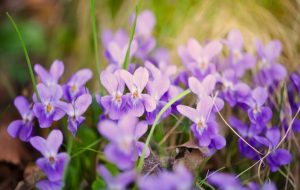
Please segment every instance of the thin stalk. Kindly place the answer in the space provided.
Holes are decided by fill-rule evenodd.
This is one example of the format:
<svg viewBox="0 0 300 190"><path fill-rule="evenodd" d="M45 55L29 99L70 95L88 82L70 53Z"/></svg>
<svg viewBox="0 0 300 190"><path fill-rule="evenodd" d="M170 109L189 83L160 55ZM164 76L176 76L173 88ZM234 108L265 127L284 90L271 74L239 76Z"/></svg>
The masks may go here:
<svg viewBox="0 0 300 190"><path fill-rule="evenodd" d="M151 139L154 133L154 131L159 121L159 120L166 110L171 106L177 101L179 100L190 93L191 91L192 90L188 89L179 94L168 102L161 110L156 117L152 126L149 134L146 140L145 144L143 148L142 154L140 158L137 166L137 170L140 172L142 170L144 163L145 155L146 151L146 147L148 147Z"/></svg>
<svg viewBox="0 0 300 190"><path fill-rule="evenodd" d="M95 12L95 0L90 0L90 5L91 15L90 13L91 19L92 29L93 39L94 51L96 63L96 67L97 73L98 76L96 78L98 79L100 87L101 87L100 74L100 58L99 54L98 45L97 28Z"/></svg>
<svg viewBox="0 0 300 190"><path fill-rule="evenodd" d="M40 97L37 90L36 86L36 82L32 67L32 66L28 53L26 46L20 31L17 25L13 19L7 11L6 13L7 17L8 17L12 24L14 28L17 33L22 46L22 47L26 60L29 71L29 75L30 73L32 83L36 96L38 100L39 101L40 101Z"/></svg>
<svg viewBox="0 0 300 190"><path fill-rule="evenodd" d="M133 25L131 29L130 37L127 50L126 53L124 61L123 66L124 69L128 70L130 59L130 52L131 46L135 32L136 27L137 19L139 12L139 0L138 2L135 9L135 16Z"/></svg>

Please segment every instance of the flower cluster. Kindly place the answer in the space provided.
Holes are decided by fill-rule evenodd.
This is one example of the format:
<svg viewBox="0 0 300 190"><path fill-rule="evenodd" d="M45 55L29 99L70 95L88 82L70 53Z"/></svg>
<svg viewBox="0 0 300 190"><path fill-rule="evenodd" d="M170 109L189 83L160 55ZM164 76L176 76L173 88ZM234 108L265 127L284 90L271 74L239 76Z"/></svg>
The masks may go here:
<svg viewBox="0 0 300 190"><path fill-rule="evenodd" d="M104 148L104 159L118 167L119 175L114 175L101 163L97 168L98 172L104 179L107 189L125 189L134 186L144 190L153 189L171 190L176 189L193 189L193 180L192 173L183 166L174 164L172 172L165 169L145 175L134 170L139 158L143 159L155 154L150 145L146 147L143 138L151 124L154 129L154 121L162 122L171 115L175 117L179 114L187 118L190 126L190 136L203 156L210 157L226 146L225 135L228 131L220 121L219 117L237 134L239 151L245 157L262 163L266 162L271 172L275 172L282 166L290 164L292 157L291 151L280 147L286 138L290 138L288 132L300 132L300 120L292 117L299 113L300 74L295 71L287 81L287 70L279 63L281 51L281 45L279 41L272 41L265 45L257 39L254 44L256 53L249 53L244 47L242 34L237 29L231 30L225 39L211 41L201 44L194 38L189 39L186 44L178 47L178 54L184 68L175 66L170 60L168 50L158 46L152 34L156 21L152 11L144 10L137 17L136 28L132 44L126 31L121 29L114 33L108 30L102 33L102 40L105 51L104 55L109 64L100 74L100 80L107 93L95 96L97 101L102 110L97 127L100 134L108 141ZM67 153L57 153L63 141L63 134L58 130L52 130L47 139L40 137L31 137L35 118L37 118L40 128L47 128L67 115L69 131L75 136L78 128L85 119L83 115L91 104L92 97L85 85L92 77L92 72L88 69L82 69L77 72L64 84L59 84L59 80L63 73L65 67L61 61L55 61L49 71L39 65L35 65L34 69L40 80L37 89L39 96L34 95L32 105L22 96L17 97L14 103L23 119L12 122L8 128L9 135L28 141L44 156L35 162L49 178L36 185L42 189L58 189L62 187L64 170L69 159ZM208 178L208 182L222 189L276 189L275 185L269 182L262 184L249 183L246 187L232 175L223 173L215 173ZM230 115L228 124L222 115L221 110L231 110L234 114ZM130 43L129 66L125 68L125 57ZM180 99L183 92L192 92L191 99Z"/></svg>
<svg viewBox="0 0 300 190"><path fill-rule="evenodd" d="M63 135L61 131L55 129L51 131L47 139L37 136L32 137L34 130L34 119L38 119L38 126L41 128L48 128L52 126L53 122L61 120L66 114L68 118L68 129L75 137L78 127L86 119L82 116L92 102L92 97L85 86L86 82L92 78L92 72L88 69L82 69L77 72L64 84L59 84L59 80L64 71L64 65L60 60L55 60L48 71L37 63L34 68L40 82L36 86L38 94L32 95L33 103L29 103L25 97L19 96L15 99L14 103L22 117L22 120L13 121L8 127L8 132L13 138L18 137L23 141L29 141L34 148L44 156L36 161L37 166L45 173L48 179L42 180L36 186L41 189L61 189L63 182L64 172L69 160L69 155L66 153L58 153L60 147L63 141Z"/></svg>

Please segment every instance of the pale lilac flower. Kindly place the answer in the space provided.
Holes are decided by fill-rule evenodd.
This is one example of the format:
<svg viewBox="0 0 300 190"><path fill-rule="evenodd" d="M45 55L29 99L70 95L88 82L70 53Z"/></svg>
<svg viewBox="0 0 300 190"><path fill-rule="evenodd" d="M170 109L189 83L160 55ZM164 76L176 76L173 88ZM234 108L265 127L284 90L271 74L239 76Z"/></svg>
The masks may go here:
<svg viewBox="0 0 300 190"><path fill-rule="evenodd" d="M69 100L67 101L71 102L81 95L87 93L88 90L87 89L85 86L85 85L92 77L92 71L89 69L82 69L73 74L73 75L63 87L64 95L64 99Z"/></svg>
<svg viewBox="0 0 300 190"><path fill-rule="evenodd" d="M69 157L67 153L58 153L60 147L63 141L63 134L58 130L52 130L47 139L38 136L34 137L33 136L30 140L31 145L43 155L43 158L39 158L36 162L36 163L41 170L46 174L49 180L53 182L58 181L63 179L64 171L67 164L69 160Z"/></svg>
<svg viewBox="0 0 300 190"><path fill-rule="evenodd" d="M62 75L64 71L64 66L63 62L59 60L55 60L51 66L49 72L43 67L41 65L37 64L34 66L35 73L36 72L39 78L42 82L43 83L47 86L49 86L53 85L58 84L58 81Z"/></svg>
<svg viewBox="0 0 300 190"><path fill-rule="evenodd" d="M107 52L109 53L111 60L112 63L115 64L115 68L118 69L122 68L126 55L126 54L128 47L128 43L122 46L113 41L109 43L107 47ZM135 53L137 51L138 45L136 41L134 39L131 44L130 54L129 57L132 57Z"/></svg>
<svg viewBox="0 0 300 190"><path fill-rule="evenodd" d="M211 97L207 96L206 96L197 104L197 108L196 109L183 105L179 105L177 106L177 110L183 115L189 118L194 123L191 125L191 129L194 135L198 142L199 146L203 147L207 147L209 150L208 154L211 154L215 152L215 150L218 150L224 147L226 143L225 138L218 134L218 125L215 120L214 114L212 113L213 105L213 101Z"/></svg>
<svg viewBox="0 0 300 190"><path fill-rule="evenodd" d="M129 111L135 116L139 117L143 115L144 111L151 112L156 108L156 106L154 98L147 94L144 94L143 91L146 86L148 82L149 76L148 70L142 67L139 67L134 73L133 75L127 71L126 70L122 70L120 71L120 75L123 80L128 88L130 92L130 93L127 94L128 102L130 109Z"/></svg>
<svg viewBox="0 0 300 190"><path fill-rule="evenodd" d="M279 81L285 78L287 74L285 67L278 63L277 60L281 53L281 44L280 42L275 40L270 42L266 45L265 46L258 40L256 40L256 45L258 57L260 58L260 61L258 62L259 70L256 76L255 77L256 82L264 86L268 86L272 84L276 81Z"/></svg>
<svg viewBox="0 0 300 190"><path fill-rule="evenodd" d="M45 128L50 127L53 121L57 121L61 119L65 114L65 111L63 110L63 106L67 104L65 103L60 100L63 95L63 92L61 86L57 85L52 85L48 87L43 84L37 84L37 89L39 93L40 98L40 102L35 102L33 109L35 115L38 119L41 128ZM33 99L36 99L35 95Z"/></svg>
<svg viewBox="0 0 300 190"><path fill-rule="evenodd" d="M212 62L213 58L219 54L222 50L222 45L219 41L214 41L210 42L203 46L201 46L197 40L192 38L188 40L186 48L182 46L178 48L178 52L183 62L188 69L192 71L195 75L203 77L205 75L212 72L213 71L215 71L215 66Z"/></svg>
<svg viewBox="0 0 300 190"><path fill-rule="evenodd" d="M121 169L129 169L133 167L135 162L142 153L144 147L144 143L138 141L138 139L146 133L148 126L146 122L142 121L139 122L137 118L127 114L120 119L117 123L110 120L106 120L102 121L98 124L98 129L101 134L111 142L111 143L106 146L104 151L106 156L110 161L114 163ZM147 147L146 158L150 153L150 151Z"/></svg>
<svg viewBox="0 0 300 190"><path fill-rule="evenodd" d="M225 43L228 47L229 49L229 62L231 67L237 76L239 77L243 76L246 70L251 68L255 65L256 61L254 57L252 55L243 52L243 37L239 30L235 29L234 29L229 32L227 39L226 38Z"/></svg>
<svg viewBox="0 0 300 190"><path fill-rule="evenodd" d="M211 95L215 87L217 81L215 75L208 74L201 82L196 78L195 77L191 77L188 79L188 83L189 87L193 93L197 95L198 99L198 101L200 101L204 98ZM218 97L215 97L214 103L218 109L219 111L223 108L224 104L223 100ZM215 110L215 106L214 109L212 110Z"/></svg>
<svg viewBox="0 0 300 190"><path fill-rule="evenodd" d="M75 101L74 101L66 107L66 110L65 110L68 116L68 128L74 137L75 136L78 128L80 125L85 119L82 115L84 114L84 113L88 108L92 102L92 96L89 94L83 94L76 98Z"/></svg>
<svg viewBox="0 0 300 190"><path fill-rule="evenodd" d="M130 183L134 182L135 178L136 178L136 174L134 170L128 171L126 171L116 176L113 176L108 170L105 166L101 165L99 167L98 165L97 171L103 178L105 181L107 185L107 190L125 190L129 189L127 187Z"/></svg>
<svg viewBox="0 0 300 190"><path fill-rule="evenodd" d="M151 112L147 112L147 116L146 117L148 124L153 124L154 120L155 120L156 116L159 112L167 103L165 100L162 100L163 95L166 94L170 87L170 79L166 76L162 74L162 72L149 62L146 62L145 65L147 65L147 68L150 68L150 72L152 76L152 80L149 81L147 85L147 91L151 97L153 97L156 103L156 108L155 110ZM167 117L170 113L171 112L171 108L170 108L163 114L162 118L163 118Z"/></svg>
<svg viewBox="0 0 300 190"><path fill-rule="evenodd" d="M230 105L232 107L236 105L238 103L245 101L248 96L250 95L251 91L250 87L246 84L238 80L233 69L228 69L223 72L221 77L220 80L223 86L222 96Z"/></svg>
<svg viewBox="0 0 300 190"><path fill-rule="evenodd" d="M110 118L114 120L116 119L120 119L120 117L126 113L127 109L126 103L127 103L126 97L127 96L123 95L125 85L123 81L120 77L120 73L121 72L117 71L114 73L109 72L111 71L102 71L100 75L101 84L105 87L109 94L100 98L100 102L101 104L104 108L106 112L108 112Z"/></svg>
<svg viewBox="0 0 300 190"><path fill-rule="evenodd" d="M262 125L266 124L272 117L272 110L268 107L264 105L268 98L268 94L267 90L261 87L257 87L252 91L251 96L251 98L247 99L245 103L250 107L248 110L248 115L251 122L256 123Z"/></svg>
<svg viewBox="0 0 300 190"><path fill-rule="evenodd" d="M191 174L182 164L179 164L174 167L174 171L173 172L167 171L164 170L157 174L154 174L140 177L138 181L138 185L139 189L144 190L162 189L165 190L188 190L192 189L193 180L193 176Z"/></svg>
<svg viewBox="0 0 300 190"><path fill-rule="evenodd" d="M31 105L29 103L26 98L22 96L19 96L15 98L14 103L15 107L17 108L22 118L21 120L16 120L10 123L7 130L11 137L12 136L14 138L18 137L23 141L28 141L31 136L32 132L34 115L32 109Z"/></svg>

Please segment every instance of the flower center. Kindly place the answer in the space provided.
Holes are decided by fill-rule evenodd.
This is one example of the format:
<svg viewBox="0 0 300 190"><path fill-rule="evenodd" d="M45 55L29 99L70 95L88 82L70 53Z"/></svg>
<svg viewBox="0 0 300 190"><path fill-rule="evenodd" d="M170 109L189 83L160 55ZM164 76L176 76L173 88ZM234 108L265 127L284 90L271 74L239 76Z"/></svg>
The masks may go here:
<svg viewBox="0 0 300 190"><path fill-rule="evenodd" d="M140 95L139 94L138 90L137 89L135 90L134 91L132 94L133 99L138 99Z"/></svg>
<svg viewBox="0 0 300 190"><path fill-rule="evenodd" d="M198 121L197 125L197 129L201 131L206 127L206 122L204 117L200 117L202 118Z"/></svg>
<svg viewBox="0 0 300 190"><path fill-rule="evenodd" d="M73 93L77 90L77 86L76 85L72 85L71 88L71 92Z"/></svg>
<svg viewBox="0 0 300 190"><path fill-rule="evenodd" d="M51 155L48 159L50 163L50 164L54 164L55 162L55 158L52 156Z"/></svg>
<svg viewBox="0 0 300 190"><path fill-rule="evenodd" d="M48 113L52 112L53 108L53 106L49 103L48 105L47 103L46 109L47 113Z"/></svg>

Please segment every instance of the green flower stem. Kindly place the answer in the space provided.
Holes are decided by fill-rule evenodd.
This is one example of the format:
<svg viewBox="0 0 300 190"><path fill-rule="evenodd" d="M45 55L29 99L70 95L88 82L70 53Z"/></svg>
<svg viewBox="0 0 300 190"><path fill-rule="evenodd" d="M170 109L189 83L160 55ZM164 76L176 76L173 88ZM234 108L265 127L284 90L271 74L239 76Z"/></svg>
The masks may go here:
<svg viewBox="0 0 300 190"><path fill-rule="evenodd" d="M40 99L36 86L36 82L35 77L33 71L31 62L29 58L27 49L20 31L17 25L13 19L7 11L6 14L9 19L14 27L14 28L17 33L23 49L23 53L24 52L27 64L31 78L32 83L36 96L38 100L39 102L40 100Z"/></svg>
<svg viewBox="0 0 300 190"><path fill-rule="evenodd" d="M154 133L154 131L159 121L159 120L166 110L177 101L189 94L191 91L192 90L188 89L179 94L168 102L161 110L156 117L152 126L149 134L146 140L145 144L143 148L142 154L140 158L137 166L137 170L140 172L142 170L144 163L145 156L146 150L146 149L149 145L151 139Z"/></svg>

